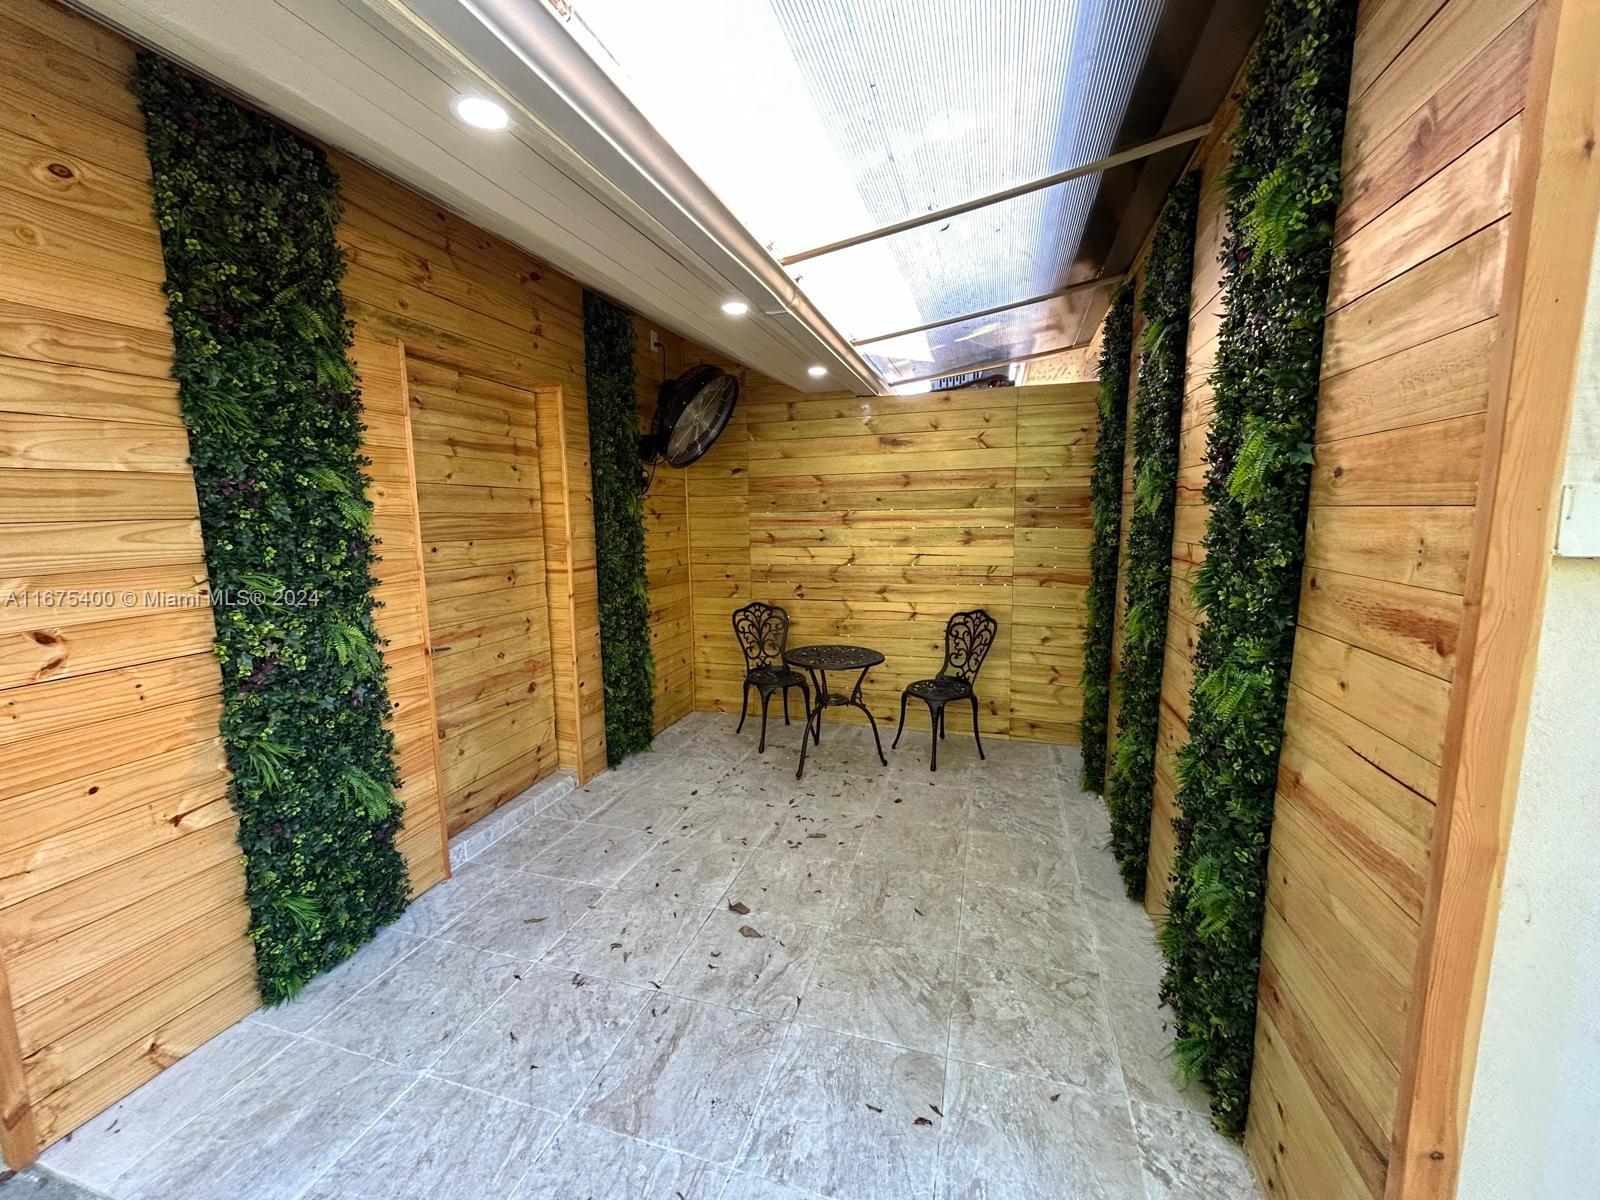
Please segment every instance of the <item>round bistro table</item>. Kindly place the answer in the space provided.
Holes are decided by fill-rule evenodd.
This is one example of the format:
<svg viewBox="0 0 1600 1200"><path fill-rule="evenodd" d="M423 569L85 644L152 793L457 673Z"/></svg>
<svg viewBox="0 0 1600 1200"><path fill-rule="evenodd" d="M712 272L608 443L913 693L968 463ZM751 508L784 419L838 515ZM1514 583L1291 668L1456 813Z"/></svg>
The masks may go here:
<svg viewBox="0 0 1600 1200"><path fill-rule="evenodd" d="M886 660L882 653L865 647L839 644L824 644L799 647L785 651L783 657L786 664L807 670L811 678L814 701L807 714L806 731L811 737L802 736L802 748L796 779L802 778L810 740L819 745L823 709L832 706L847 706L856 708L866 714L871 725L880 762L887 766L873 715L861 699L860 693L868 671ZM828 671L859 671L854 684L848 694L829 691L827 679Z"/></svg>

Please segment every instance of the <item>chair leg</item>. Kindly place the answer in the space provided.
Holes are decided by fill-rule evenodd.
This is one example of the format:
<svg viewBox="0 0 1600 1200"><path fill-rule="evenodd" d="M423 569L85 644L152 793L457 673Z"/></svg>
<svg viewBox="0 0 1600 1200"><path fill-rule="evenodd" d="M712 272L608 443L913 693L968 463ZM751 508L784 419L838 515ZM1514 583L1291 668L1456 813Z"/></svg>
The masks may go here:
<svg viewBox="0 0 1600 1200"><path fill-rule="evenodd" d="M761 705L762 719L758 753L764 753L768 713L771 691L762 691L761 695L762 707Z"/></svg>
<svg viewBox="0 0 1600 1200"><path fill-rule="evenodd" d="M979 705L975 694L970 696L973 712L973 732L980 760L986 759L979 734Z"/></svg>
<svg viewBox="0 0 1600 1200"><path fill-rule="evenodd" d="M938 713L938 736L940 740L944 740L945 736L945 708L941 706Z"/></svg>
<svg viewBox="0 0 1600 1200"><path fill-rule="evenodd" d="M939 731L942 725L943 711L942 704L936 707L930 703L931 730L930 743L930 772L937 772L937 748L939 741Z"/></svg>
<svg viewBox="0 0 1600 1200"><path fill-rule="evenodd" d="M785 685L783 689L783 708L784 722L786 726L790 725L790 719L788 697L789 690L791 685Z"/></svg>
<svg viewBox="0 0 1600 1200"><path fill-rule="evenodd" d="M903 732L905 724L907 705L909 694L903 691L901 700L899 724L895 738L890 749L897 749L898 743Z"/></svg>
<svg viewBox="0 0 1600 1200"><path fill-rule="evenodd" d="M750 689L750 685L747 681L744 686L739 723L736 729L736 735L741 731L746 718Z"/></svg>

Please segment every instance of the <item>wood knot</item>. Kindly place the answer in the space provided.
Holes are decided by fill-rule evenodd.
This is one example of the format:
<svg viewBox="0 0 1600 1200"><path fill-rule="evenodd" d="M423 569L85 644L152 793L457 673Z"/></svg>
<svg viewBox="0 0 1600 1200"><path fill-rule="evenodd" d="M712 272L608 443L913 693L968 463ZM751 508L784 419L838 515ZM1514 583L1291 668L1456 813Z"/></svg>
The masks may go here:
<svg viewBox="0 0 1600 1200"><path fill-rule="evenodd" d="M75 173L71 167L66 164L58 162L53 162L47 165L47 171L52 175L60 179L74 179Z"/></svg>

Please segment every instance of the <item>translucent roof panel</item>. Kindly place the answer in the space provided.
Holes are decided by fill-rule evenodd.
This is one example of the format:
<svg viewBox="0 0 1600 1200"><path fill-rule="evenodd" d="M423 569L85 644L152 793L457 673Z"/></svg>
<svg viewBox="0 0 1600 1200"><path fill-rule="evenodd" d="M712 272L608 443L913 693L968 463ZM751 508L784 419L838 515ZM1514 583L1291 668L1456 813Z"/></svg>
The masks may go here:
<svg viewBox="0 0 1600 1200"><path fill-rule="evenodd" d="M667 140L757 238L779 258L931 211L943 209L1101 157L1112 151L1162 12L1163 0L571 0L570 29ZM809 297L846 337L854 340L1038 295L1068 283L1099 180L1088 177L940 223L794 265L791 272ZM942 370L975 361L979 341L938 331L923 358ZM1020 318L1002 340L1019 347L1038 322Z"/></svg>
<svg viewBox="0 0 1600 1200"><path fill-rule="evenodd" d="M1004 312L952 323L935 329L901 335L859 347L862 353L885 380L920 380L981 364L997 364L1074 345L1080 334L1087 337L1093 330L1084 328L1091 304L1088 295L1082 293L1009 309Z"/></svg>

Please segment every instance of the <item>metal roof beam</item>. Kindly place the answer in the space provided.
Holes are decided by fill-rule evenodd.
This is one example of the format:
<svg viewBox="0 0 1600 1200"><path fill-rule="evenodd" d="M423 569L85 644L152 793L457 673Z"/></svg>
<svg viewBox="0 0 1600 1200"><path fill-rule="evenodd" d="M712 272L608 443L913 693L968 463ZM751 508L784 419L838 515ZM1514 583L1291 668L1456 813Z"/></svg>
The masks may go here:
<svg viewBox="0 0 1600 1200"><path fill-rule="evenodd" d="M951 207L910 218L857 235L781 258L780 262L785 267L934 223L1145 158L1160 152L1200 140L1211 130L1211 123L1207 122L1120 150L1101 158L1089 161L1056 173Z"/></svg>
<svg viewBox="0 0 1600 1200"><path fill-rule="evenodd" d="M851 346L860 347L984 317L993 315L1034 304L1118 285L1123 281L1124 276L1119 275L1110 277L1102 276L1021 300L879 335L852 340Z"/></svg>

